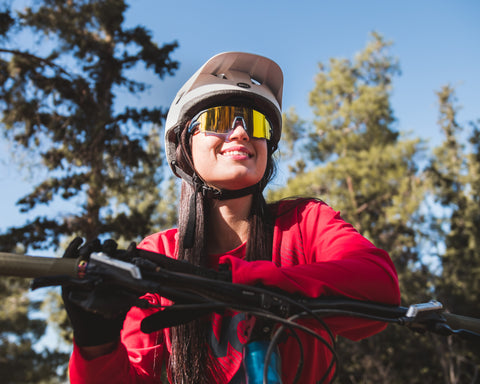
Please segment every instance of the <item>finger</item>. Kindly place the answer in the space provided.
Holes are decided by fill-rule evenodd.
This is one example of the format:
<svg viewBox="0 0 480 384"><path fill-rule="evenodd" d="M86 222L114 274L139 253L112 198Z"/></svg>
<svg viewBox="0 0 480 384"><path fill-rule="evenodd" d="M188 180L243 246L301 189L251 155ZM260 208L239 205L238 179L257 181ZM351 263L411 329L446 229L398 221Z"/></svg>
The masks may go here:
<svg viewBox="0 0 480 384"><path fill-rule="evenodd" d="M83 239L80 237L76 237L75 239L71 241L64 253L63 257L66 258L77 258L79 255L79 248L82 243L83 243Z"/></svg>
<svg viewBox="0 0 480 384"><path fill-rule="evenodd" d="M99 239L95 239L87 243L79 249L79 255L82 257L87 258L91 253L96 252L102 252L101 243Z"/></svg>
<svg viewBox="0 0 480 384"><path fill-rule="evenodd" d="M102 251L108 255L112 257L114 257L118 246L116 242L115 241L111 239L107 239L103 244L102 247Z"/></svg>
<svg viewBox="0 0 480 384"><path fill-rule="evenodd" d="M136 250L137 252L136 242L131 242L128 247L126 252L128 259L132 259L132 258L136 257Z"/></svg>
<svg viewBox="0 0 480 384"><path fill-rule="evenodd" d="M131 242L128 247L127 250L128 252L132 252L136 251L137 247L136 249L136 242Z"/></svg>

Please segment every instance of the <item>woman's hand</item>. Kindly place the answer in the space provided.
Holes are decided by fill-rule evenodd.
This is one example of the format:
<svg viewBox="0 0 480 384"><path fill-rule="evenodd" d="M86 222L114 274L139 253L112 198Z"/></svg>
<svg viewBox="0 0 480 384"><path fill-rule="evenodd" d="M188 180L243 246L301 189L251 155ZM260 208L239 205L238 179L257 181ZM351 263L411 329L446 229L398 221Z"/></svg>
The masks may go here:
<svg viewBox="0 0 480 384"><path fill-rule="evenodd" d="M120 338L120 334L126 314L137 298L132 296L125 297L125 293L115 286L99 285L90 290L73 286L62 286L62 296L66 310L72 325L75 344L81 348L81 352L88 360L112 352L115 348ZM81 246L83 239L77 237L68 245L63 257L68 258L88 258L92 252L101 252L110 253L116 249L116 243L110 240L102 245L98 239Z"/></svg>

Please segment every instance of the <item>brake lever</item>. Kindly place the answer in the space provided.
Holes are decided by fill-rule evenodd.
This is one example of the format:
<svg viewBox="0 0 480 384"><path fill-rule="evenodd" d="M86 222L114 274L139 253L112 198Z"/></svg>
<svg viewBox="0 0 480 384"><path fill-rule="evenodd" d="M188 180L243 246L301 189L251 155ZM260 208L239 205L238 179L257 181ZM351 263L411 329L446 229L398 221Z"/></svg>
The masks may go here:
<svg viewBox="0 0 480 384"><path fill-rule="evenodd" d="M135 264L110 257L102 252L90 254L89 261L83 261L77 273L76 277L69 275L58 275L37 277L31 281L30 288L33 290L40 288L53 286L74 287L86 290L90 290L99 285L106 282L127 286L131 284L138 288L137 285L141 285L142 281L142 276L141 269Z"/></svg>
<svg viewBox="0 0 480 384"><path fill-rule="evenodd" d="M414 304L409 307L405 315L401 320L407 327L416 332L422 333L427 331L445 335L451 334L451 330L442 314L444 310L442 303L432 300L432 301L425 303Z"/></svg>

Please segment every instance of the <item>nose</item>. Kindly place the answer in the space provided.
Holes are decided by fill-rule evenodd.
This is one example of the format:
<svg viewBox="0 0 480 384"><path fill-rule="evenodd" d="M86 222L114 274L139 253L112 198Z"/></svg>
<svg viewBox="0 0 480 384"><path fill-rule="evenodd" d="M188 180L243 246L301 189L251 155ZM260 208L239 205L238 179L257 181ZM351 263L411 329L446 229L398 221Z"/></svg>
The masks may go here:
<svg viewBox="0 0 480 384"><path fill-rule="evenodd" d="M245 121L241 118L237 118L234 123L233 128L229 133L226 139L226 141L247 141L250 139L247 132L247 128L245 125Z"/></svg>

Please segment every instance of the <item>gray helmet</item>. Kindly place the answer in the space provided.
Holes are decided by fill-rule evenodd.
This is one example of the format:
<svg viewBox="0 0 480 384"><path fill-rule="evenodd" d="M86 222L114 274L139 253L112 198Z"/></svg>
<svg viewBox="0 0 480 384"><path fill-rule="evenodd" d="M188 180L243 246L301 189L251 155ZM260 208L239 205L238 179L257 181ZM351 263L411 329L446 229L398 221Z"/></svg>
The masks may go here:
<svg viewBox="0 0 480 384"><path fill-rule="evenodd" d="M272 124L273 132L270 144L275 151L281 135L282 120L281 113L283 82L282 69L273 61L260 55L238 52L225 52L217 55L208 60L183 86L178 92L168 112L165 128L165 149L168 162L175 174L180 177L183 173L177 167L175 162L179 131L185 127L186 123L202 110L217 105L239 104L250 105L266 115Z"/></svg>

